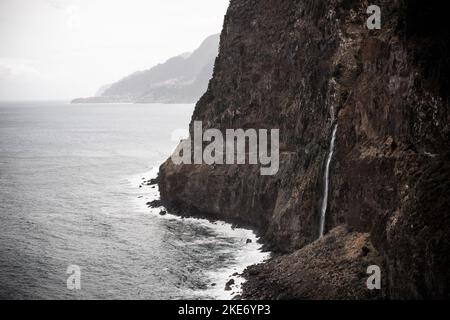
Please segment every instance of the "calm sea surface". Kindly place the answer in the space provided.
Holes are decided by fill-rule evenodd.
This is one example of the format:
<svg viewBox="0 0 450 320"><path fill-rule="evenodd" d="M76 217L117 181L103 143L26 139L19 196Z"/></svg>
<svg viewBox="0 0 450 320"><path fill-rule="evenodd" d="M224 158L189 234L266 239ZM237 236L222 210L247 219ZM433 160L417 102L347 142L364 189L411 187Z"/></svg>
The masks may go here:
<svg viewBox="0 0 450 320"><path fill-rule="evenodd" d="M266 258L267 254L261 252L252 231L231 228L229 224L192 219L181 219L171 215L159 216L160 209L148 209L144 203L158 198L158 190L149 186L139 187L141 181L155 176L157 166L169 156L177 143L170 140L175 129L187 129L194 105L174 105L92 104L72 105L60 102L4 103L0 104L0 299L126 299L229 298L240 291L238 285L231 291L224 291L225 284L236 271L241 271L246 266ZM81 290L68 290L67 285L67 269L71 264L81 267ZM249 244L245 243L248 238L254 240ZM235 278L237 285L243 280Z"/></svg>

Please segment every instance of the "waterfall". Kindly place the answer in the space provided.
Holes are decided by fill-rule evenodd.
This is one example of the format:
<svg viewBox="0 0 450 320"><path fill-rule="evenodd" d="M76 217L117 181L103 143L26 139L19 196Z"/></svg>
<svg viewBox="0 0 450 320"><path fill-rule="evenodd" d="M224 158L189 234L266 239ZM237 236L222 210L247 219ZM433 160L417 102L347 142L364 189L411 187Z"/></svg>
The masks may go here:
<svg viewBox="0 0 450 320"><path fill-rule="evenodd" d="M322 203L321 207L320 226L320 237L323 237L325 228L325 221L328 202L329 184L329 174L331 161L333 156L336 136L337 128L337 123L334 123L331 138L330 146L326 162L326 166L324 176L324 186Z"/></svg>

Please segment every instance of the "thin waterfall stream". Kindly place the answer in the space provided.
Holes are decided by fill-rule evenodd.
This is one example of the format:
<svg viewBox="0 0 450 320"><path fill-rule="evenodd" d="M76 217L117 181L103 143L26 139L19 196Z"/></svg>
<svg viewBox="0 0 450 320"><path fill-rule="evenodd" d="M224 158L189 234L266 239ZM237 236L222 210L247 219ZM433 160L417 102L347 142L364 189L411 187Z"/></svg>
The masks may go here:
<svg viewBox="0 0 450 320"><path fill-rule="evenodd" d="M323 237L325 228L326 213L328 204L329 182L329 178L330 166L332 159L334 151L335 143L337 128L337 121L333 126L329 150L326 162L324 177L324 186L322 203L321 207L320 226L320 237Z"/></svg>

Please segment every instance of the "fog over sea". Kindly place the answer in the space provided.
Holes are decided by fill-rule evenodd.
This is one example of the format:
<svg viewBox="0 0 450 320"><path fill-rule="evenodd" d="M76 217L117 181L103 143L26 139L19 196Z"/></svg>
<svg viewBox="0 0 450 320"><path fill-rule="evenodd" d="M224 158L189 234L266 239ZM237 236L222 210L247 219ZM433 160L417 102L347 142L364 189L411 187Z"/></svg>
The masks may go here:
<svg viewBox="0 0 450 320"><path fill-rule="evenodd" d="M237 284L231 291L224 291L225 284L234 272L241 272L246 266L263 260L268 255L262 252L252 231L241 229L234 229L228 224L195 219L184 219L171 215L159 216L160 209L149 209L145 203L158 198L158 187L147 186L139 187L142 182L155 176L159 165L169 156L177 143L170 138L174 129L186 129L193 111L194 105L130 104L82 104L72 105L65 102L1 102L0 107L0 299L166 299L229 298L238 293L241 279L233 277ZM66 286L68 265L81 266L81 290L70 291Z"/></svg>

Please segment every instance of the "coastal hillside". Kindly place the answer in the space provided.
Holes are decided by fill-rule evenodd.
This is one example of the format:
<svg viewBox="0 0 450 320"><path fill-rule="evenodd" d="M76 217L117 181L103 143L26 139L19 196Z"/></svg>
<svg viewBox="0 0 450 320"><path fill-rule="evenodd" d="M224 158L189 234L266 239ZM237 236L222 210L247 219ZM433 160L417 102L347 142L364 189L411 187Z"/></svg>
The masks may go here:
<svg viewBox="0 0 450 320"><path fill-rule="evenodd" d="M220 51L208 89L196 106L192 120L203 121L204 128L231 128L280 129L280 169L275 176L261 176L257 165L176 165L169 159L160 168L159 186L163 203L174 211L189 215L199 215L222 219L255 228L268 248L274 251L275 257L264 264L249 268L246 273L248 280L244 288L244 297L267 299L346 299L350 298L383 299L449 298L450 292L450 195L450 161L449 148L450 134L449 93L449 30L445 25L444 9L440 3L399 0L379 0L383 22L380 30L368 30L366 24L369 1L345 0L231 0L221 36ZM381 266L382 290L369 291L366 286L368 265ZM319 238L325 183L330 183L325 216L324 237ZM329 180L324 179L333 133L335 132L334 153L330 159Z"/></svg>
<svg viewBox="0 0 450 320"><path fill-rule="evenodd" d="M218 53L219 35L215 34L205 39L198 49L191 53L183 54L172 58L148 70L136 72L111 85L103 86L95 97L74 99L72 103L97 103L123 102L146 103L195 103L206 90L213 71L214 63Z"/></svg>

